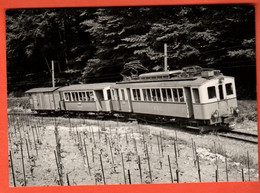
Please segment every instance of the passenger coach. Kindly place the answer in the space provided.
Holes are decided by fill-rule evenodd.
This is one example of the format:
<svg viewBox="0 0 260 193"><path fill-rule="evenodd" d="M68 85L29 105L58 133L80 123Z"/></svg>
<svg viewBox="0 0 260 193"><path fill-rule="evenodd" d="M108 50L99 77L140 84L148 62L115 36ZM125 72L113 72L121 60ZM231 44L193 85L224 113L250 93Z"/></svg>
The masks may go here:
<svg viewBox="0 0 260 193"><path fill-rule="evenodd" d="M60 105L61 111L87 112L110 112L113 110L112 105L110 99L111 99L110 92L107 91L111 89L111 87L115 85L115 83L98 83L94 84L82 84L66 86L59 89L58 90L60 94Z"/></svg>
<svg viewBox="0 0 260 193"><path fill-rule="evenodd" d="M184 119L188 122L196 122L210 125L217 124L224 124L231 127L235 119L234 115L238 112L234 78L232 77L224 76L217 71L203 71L200 76L184 77L177 77L170 79L164 78L173 73L171 72L159 73L156 78L155 73L151 73L151 79L148 79L150 73L146 74L145 80L138 80L134 81L117 83L115 87L115 93L125 93L130 100L123 99L122 94L119 97L119 106L118 111L131 112L136 114L151 115L164 116L169 118L172 117L179 119Z"/></svg>

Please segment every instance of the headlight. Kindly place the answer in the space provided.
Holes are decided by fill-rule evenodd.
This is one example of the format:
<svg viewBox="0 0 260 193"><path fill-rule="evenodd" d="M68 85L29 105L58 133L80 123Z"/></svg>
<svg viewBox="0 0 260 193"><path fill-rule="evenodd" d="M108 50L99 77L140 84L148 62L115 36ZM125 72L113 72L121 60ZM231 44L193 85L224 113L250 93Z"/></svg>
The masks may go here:
<svg viewBox="0 0 260 193"><path fill-rule="evenodd" d="M217 118L219 117L219 114L217 109L212 115L212 117L216 119Z"/></svg>
<svg viewBox="0 0 260 193"><path fill-rule="evenodd" d="M239 112L239 110L237 106L234 110L233 114L236 118L238 116Z"/></svg>

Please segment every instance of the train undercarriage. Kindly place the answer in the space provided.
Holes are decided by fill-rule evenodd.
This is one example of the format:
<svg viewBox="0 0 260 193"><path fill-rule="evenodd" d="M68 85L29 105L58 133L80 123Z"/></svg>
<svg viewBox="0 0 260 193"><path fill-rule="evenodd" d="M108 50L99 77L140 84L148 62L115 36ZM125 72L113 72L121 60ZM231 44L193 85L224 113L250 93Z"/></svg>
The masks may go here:
<svg viewBox="0 0 260 193"><path fill-rule="evenodd" d="M210 120L199 120L184 118L157 115L139 114L127 112L93 112L71 111L55 111L51 110L39 111L38 109L37 114L42 115L52 116L56 116L75 117L96 119L105 120L109 119L112 120L118 120L126 122L129 121L131 122L136 121L140 123L151 124L159 124L163 125L167 124L172 125L179 127L193 130L197 130L201 133L213 131L213 132L217 131L221 131L225 130L226 131L235 129L236 125L236 118L233 116L225 116L221 117L221 122L213 124L212 125Z"/></svg>

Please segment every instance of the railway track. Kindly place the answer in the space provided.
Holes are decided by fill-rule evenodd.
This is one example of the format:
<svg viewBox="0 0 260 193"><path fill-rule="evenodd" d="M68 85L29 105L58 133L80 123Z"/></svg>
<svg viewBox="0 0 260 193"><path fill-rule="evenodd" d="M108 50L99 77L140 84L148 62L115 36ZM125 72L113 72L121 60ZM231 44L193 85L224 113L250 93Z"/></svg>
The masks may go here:
<svg viewBox="0 0 260 193"><path fill-rule="evenodd" d="M238 131L228 131L230 132L216 133L217 136L219 136L232 139L246 142L254 144L258 144L258 135L256 134L247 133Z"/></svg>

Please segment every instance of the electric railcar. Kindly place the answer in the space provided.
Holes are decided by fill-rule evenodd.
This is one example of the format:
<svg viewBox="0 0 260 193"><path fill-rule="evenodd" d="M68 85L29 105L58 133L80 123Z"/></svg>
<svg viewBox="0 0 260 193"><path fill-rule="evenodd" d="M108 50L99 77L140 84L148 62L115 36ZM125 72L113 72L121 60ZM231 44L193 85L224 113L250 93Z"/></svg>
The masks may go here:
<svg viewBox="0 0 260 193"><path fill-rule="evenodd" d="M51 88L38 88L29 90L26 92L30 97L31 109L38 112L71 112L112 114L114 113L129 116L133 115L143 117L157 118L160 117L164 120L172 120L187 125L220 125L232 129L235 125L235 120L238 112L235 82L233 77L225 76L221 74L219 70L204 70L199 67L189 67L178 71L156 72L143 74L136 78L115 83L82 84Z"/></svg>

